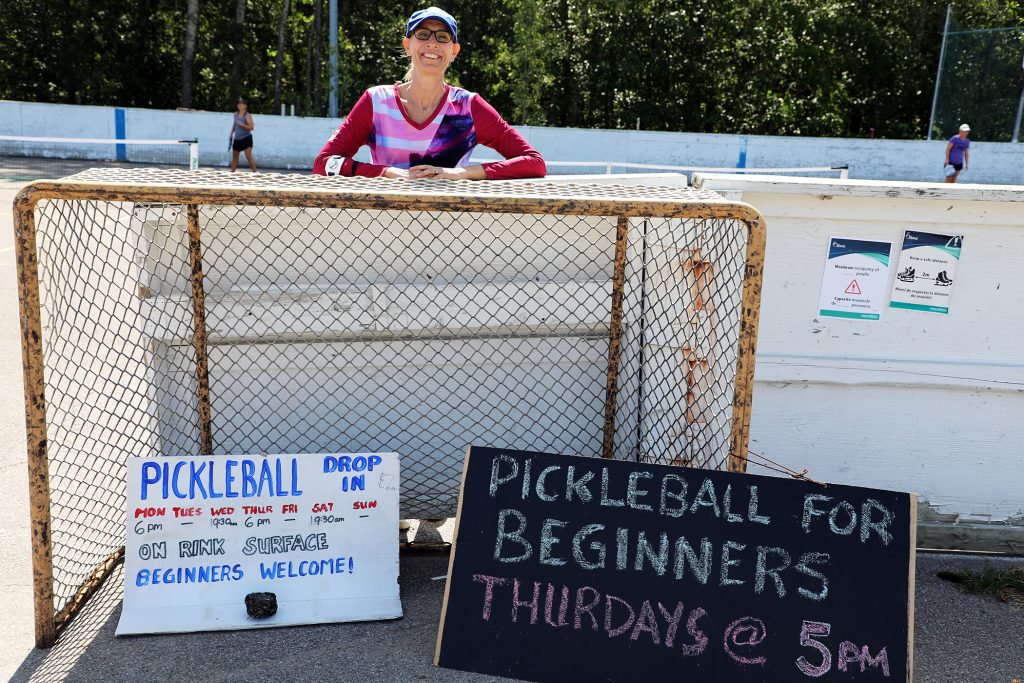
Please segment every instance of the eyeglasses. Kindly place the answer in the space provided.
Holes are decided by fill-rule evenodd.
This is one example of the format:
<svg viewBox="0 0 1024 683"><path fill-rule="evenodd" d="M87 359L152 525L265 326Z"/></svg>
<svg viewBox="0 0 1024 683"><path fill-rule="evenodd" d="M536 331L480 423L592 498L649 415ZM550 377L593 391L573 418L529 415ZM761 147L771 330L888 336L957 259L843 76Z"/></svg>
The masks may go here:
<svg viewBox="0 0 1024 683"><path fill-rule="evenodd" d="M437 43L444 44L451 42L453 38L452 33L446 30L431 30L424 28L417 28L411 33L415 38L422 41L427 41L433 38Z"/></svg>

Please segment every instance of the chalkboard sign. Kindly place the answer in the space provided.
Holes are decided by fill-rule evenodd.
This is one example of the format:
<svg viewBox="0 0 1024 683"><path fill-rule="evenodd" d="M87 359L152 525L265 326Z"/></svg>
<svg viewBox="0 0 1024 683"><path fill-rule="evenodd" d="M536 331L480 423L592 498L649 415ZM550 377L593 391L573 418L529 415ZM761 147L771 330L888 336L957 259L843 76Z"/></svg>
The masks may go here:
<svg viewBox="0 0 1024 683"><path fill-rule="evenodd" d="M543 682L770 681L910 681L912 644L913 555L916 501L912 494L734 473L475 447L467 451L456 532L434 662L445 667Z"/></svg>
<svg viewBox="0 0 1024 683"><path fill-rule="evenodd" d="M396 618L402 615L398 586L399 560L395 531L398 525L399 459L397 453L238 455L132 458L128 460L124 603L116 635L218 630Z"/></svg>

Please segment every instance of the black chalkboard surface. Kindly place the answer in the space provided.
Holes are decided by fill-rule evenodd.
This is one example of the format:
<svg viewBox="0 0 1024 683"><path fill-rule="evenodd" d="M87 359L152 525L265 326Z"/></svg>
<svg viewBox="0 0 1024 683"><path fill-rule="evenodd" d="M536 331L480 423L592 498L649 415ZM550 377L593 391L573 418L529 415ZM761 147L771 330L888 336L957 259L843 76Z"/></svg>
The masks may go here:
<svg viewBox="0 0 1024 683"><path fill-rule="evenodd" d="M542 682L841 681L907 681L911 680L913 559L916 500L912 494L760 476L549 454L471 447L466 455L456 532L435 656L439 666Z"/></svg>

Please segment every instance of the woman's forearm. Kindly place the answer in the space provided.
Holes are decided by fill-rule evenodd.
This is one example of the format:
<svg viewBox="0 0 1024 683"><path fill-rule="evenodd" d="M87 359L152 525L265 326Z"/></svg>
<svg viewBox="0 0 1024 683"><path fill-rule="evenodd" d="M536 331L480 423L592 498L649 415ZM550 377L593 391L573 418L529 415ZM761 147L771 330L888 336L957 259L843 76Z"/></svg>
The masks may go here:
<svg viewBox="0 0 1024 683"><path fill-rule="evenodd" d="M480 180L487 179L487 175L483 165L476 164L476 165L467 166L463 168L465 172L464 178L472 180Z"/></svg>

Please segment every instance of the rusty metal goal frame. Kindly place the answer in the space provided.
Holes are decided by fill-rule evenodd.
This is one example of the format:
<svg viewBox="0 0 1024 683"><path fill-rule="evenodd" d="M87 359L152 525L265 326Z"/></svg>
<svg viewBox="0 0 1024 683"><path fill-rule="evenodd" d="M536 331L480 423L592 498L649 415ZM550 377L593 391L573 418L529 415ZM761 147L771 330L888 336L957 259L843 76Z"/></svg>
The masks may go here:
<svg viewBox="0 0 1024 683"><path fill-rule="evenodd" d="M124 546L107 556L59 610L55 610L51 517L50 463L48 453L47 404L36 224L38 205L43 201L127 203L182 206L187 219L188 252L194 320L195 379L198 392L199 454L213 453L203 262L204 247L200 208L218 206L478 214L554 215L569 217L604 217L615 220L614 261L610 300L602 457L613 457L623 305L630 218L737 221L746 227L730 429L728 435L728 470L745 472L765 241L765 222L762 214L747 204L727 200L711 192L688 189L521 182L454 183L325 178L291 175L238 176L221 172L133 171L90 171L61 180L36 182L24 188L14 201L15 234L22 342L33 557L35 629L37 647L48 647L123 558Z"/></svg>

